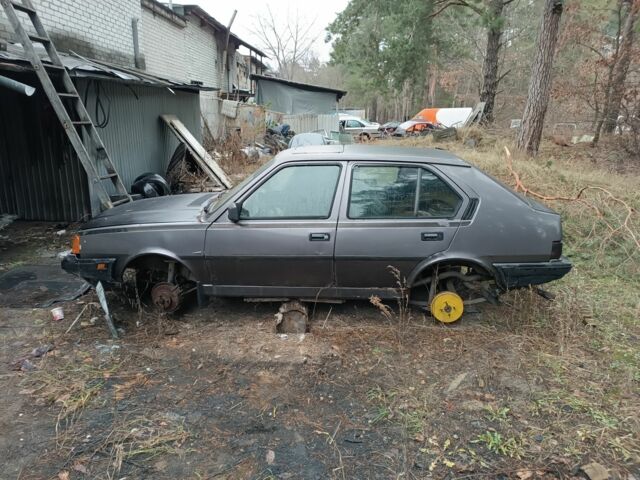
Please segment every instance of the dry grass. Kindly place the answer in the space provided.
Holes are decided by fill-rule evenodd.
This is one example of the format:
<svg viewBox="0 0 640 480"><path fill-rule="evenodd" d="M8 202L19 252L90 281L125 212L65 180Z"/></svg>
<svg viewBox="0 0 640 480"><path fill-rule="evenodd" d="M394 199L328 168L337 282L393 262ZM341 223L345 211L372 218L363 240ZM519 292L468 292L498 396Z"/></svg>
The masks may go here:
<svg viewBox="0 0 640 480"><path fill-rule="evenodd" d="M552 371L550 398L544 395L534 401L541 407L533 413L551 419L540 435L551 435L562 447L563 454L578 457L588 452L595 458L612 458L627 464L640 463L640 423L634 413L640 404L640 357L635 340L640 334L640 253L633 238L640 238L640 175L617 174L617 165L584 160L595 153L586 146L563 148L545 143L538 157L531 159L515 154L513 165L525 186L548 196L572 197L587 185L605 189L629 206L630 210L598 189L586 192L588 202L596 206L601 213L578 202L548 201L549 206L562 214L566 255L570 257L574 265L573 272L562 280L546 286L556 297L553 301L544 300L531 290L514 291L503 297L504 306L484 308L484 314L491 326L489 342L507 341L517 346L515 363L536 361L535 369ZM509 185L515 185L502 149L512 145L504 136L474 127L460 132L458 140L436 145L449 150ZM487 432L480 442L499 453L509 438L518 439L523 425L515 425L500 432ZM435 146L428 137L385 141L391 144L420 147ZM535 441L523 449L530 459L535 446ZM478 143L474 149L464 144L470 137ZM474 343L479 340L480 330L474 327ZM616 229L626 221L630 230Z"/></svg>
<svg viewBox="0 0 640 480"><path fill-rule="evenodd" d="M111 365L107 368L102 368L93 364L93 360L87 356L61 362L51 361L49 365L44 365L25 380L21 393L31 396L36 399L36 403L53 405L58 408L55 425L56 439L58 445L64 445L66 438L65 433L78 421L85 409L102 390L106 379L112 376L118 368L118 365Z"/></svg>
<svg viewBox="0 0 640 480"><path fill-rule="evenodd" d="M120 473L123 463L137 456L144 455L148 460L159 455L167 454L172 455L181 455L185 453L182 447L189 437L189 434L185 428L182 420L172 415L155 414L149 417L138 417L124 421L113 427L104 440L94 453L102 452L109 456L113 474Z"/></svg>
<svg viewBox="0 0 640 480"><path fill-rule="evenodd" d="M222 140L216 141L210 139L206 141L204 145L206 149L220 165L223 170L233 179L240 180L247 176L270 158L265 157L258 159L249 158L242 150L247 144L239 135L232 134Z"/></svg>

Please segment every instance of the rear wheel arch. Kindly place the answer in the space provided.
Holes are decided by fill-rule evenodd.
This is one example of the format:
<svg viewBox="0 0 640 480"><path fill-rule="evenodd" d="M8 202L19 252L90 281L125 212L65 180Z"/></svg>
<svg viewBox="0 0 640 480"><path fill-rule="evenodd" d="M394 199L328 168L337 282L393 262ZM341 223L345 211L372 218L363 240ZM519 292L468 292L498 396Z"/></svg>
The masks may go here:
<svg viewBox="0 0 640 480"><path fill-rule="evenodd" d="M491 264L478 259L462 256L450 255L452 256L439 256L426 259L419 263L410 274L407 279L407 285L410 287L421 278L428 276L436 269L451 267L465 267L472 268L480 273L484 274L499 282L499 278L495 270Z"/></svg>

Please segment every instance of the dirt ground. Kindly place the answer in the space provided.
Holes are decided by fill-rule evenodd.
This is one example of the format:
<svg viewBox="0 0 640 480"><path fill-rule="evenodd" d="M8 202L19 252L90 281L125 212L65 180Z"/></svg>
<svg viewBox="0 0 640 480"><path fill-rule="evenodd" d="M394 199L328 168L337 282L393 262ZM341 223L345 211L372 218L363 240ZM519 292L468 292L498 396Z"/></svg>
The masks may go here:
<svg viewBox="0 0 640 480"><path fill-rule="evenodd" d="M54 323L48 310L28 308L0 308L0 433L1 479L259 479L578 478L596 478L598 468L606 469L611 478L640 478L637 377L629 378L629 369L614 369L588 313L576 311L574 324L554 325L554 306L531 292L510 293L503 306L484 306L452 326L441 325L417 310L403 321L388 321L368 302L311 305L311 332L304 335L276 335L274 317L278 305L246 303L240 300L215 300L206 308L188 307L184 313L169 318L149 311L136 312L123 304L115 293L109 295L122 338L113 341L96 306L94 293L64 304L65 319ZM57 226L16 222L0 232L0 272L19 264L55 262L67 239L56 234ZM85 306L79 322L69 333L64 333ZM638 337L624 339L637 349Z"/></svg>

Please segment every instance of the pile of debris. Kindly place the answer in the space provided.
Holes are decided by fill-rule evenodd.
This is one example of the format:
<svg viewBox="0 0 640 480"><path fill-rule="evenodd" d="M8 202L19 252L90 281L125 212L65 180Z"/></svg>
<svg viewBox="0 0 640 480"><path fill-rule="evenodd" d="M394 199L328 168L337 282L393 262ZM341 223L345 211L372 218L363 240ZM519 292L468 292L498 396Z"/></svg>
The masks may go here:
<svg viewBox="0 0 640 480"><path fill-rule="evenodd" d="M172 194L211 192L219 191L225 188L218 183L214 181L211 177L205 174L195 160L190 151L186 149L185 145L181 142L176 149L167 167L166 176Z"/></svg>
<svg viewBox="0 0 640 480"><path fill-rule="evenodd" d="M265 143L271 150L273 154L279 153L279 152L288 148L290 140L295 136L295 132L291 130L289 124L282 124L271 127L267 127L265 137Z"/></svg>
<svg viewBox="0 0 640 480"><path fill-rule="evenodd" d="M266 129L264 143L254 142L248 146L235 131L221 140L206 139L203 145L194 145L194 141L186 136L182 125L174 117L164 116L164 120L173 128L180 142L169 162L164 178L157 174L149 173L139 176L132 186L132 192L146 198L174 194L216 192L230 187L231 183L226 176L242 178L255 169L256 164L288 148L290 140L296 133L286 124L275 125Z"/></svg>

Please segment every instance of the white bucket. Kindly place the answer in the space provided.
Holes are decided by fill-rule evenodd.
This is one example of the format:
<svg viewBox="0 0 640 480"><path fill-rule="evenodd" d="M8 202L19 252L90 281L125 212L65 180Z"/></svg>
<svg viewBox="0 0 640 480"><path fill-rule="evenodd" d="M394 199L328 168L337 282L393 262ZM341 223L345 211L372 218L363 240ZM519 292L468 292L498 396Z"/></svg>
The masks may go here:
<svg viewBox="0 0 640 480"><path fill-rule="evenodd" d="M59 321L63 319L64 319L64 312L62 307L56 307L51 310L52 318L55 321Z"/></svg>

